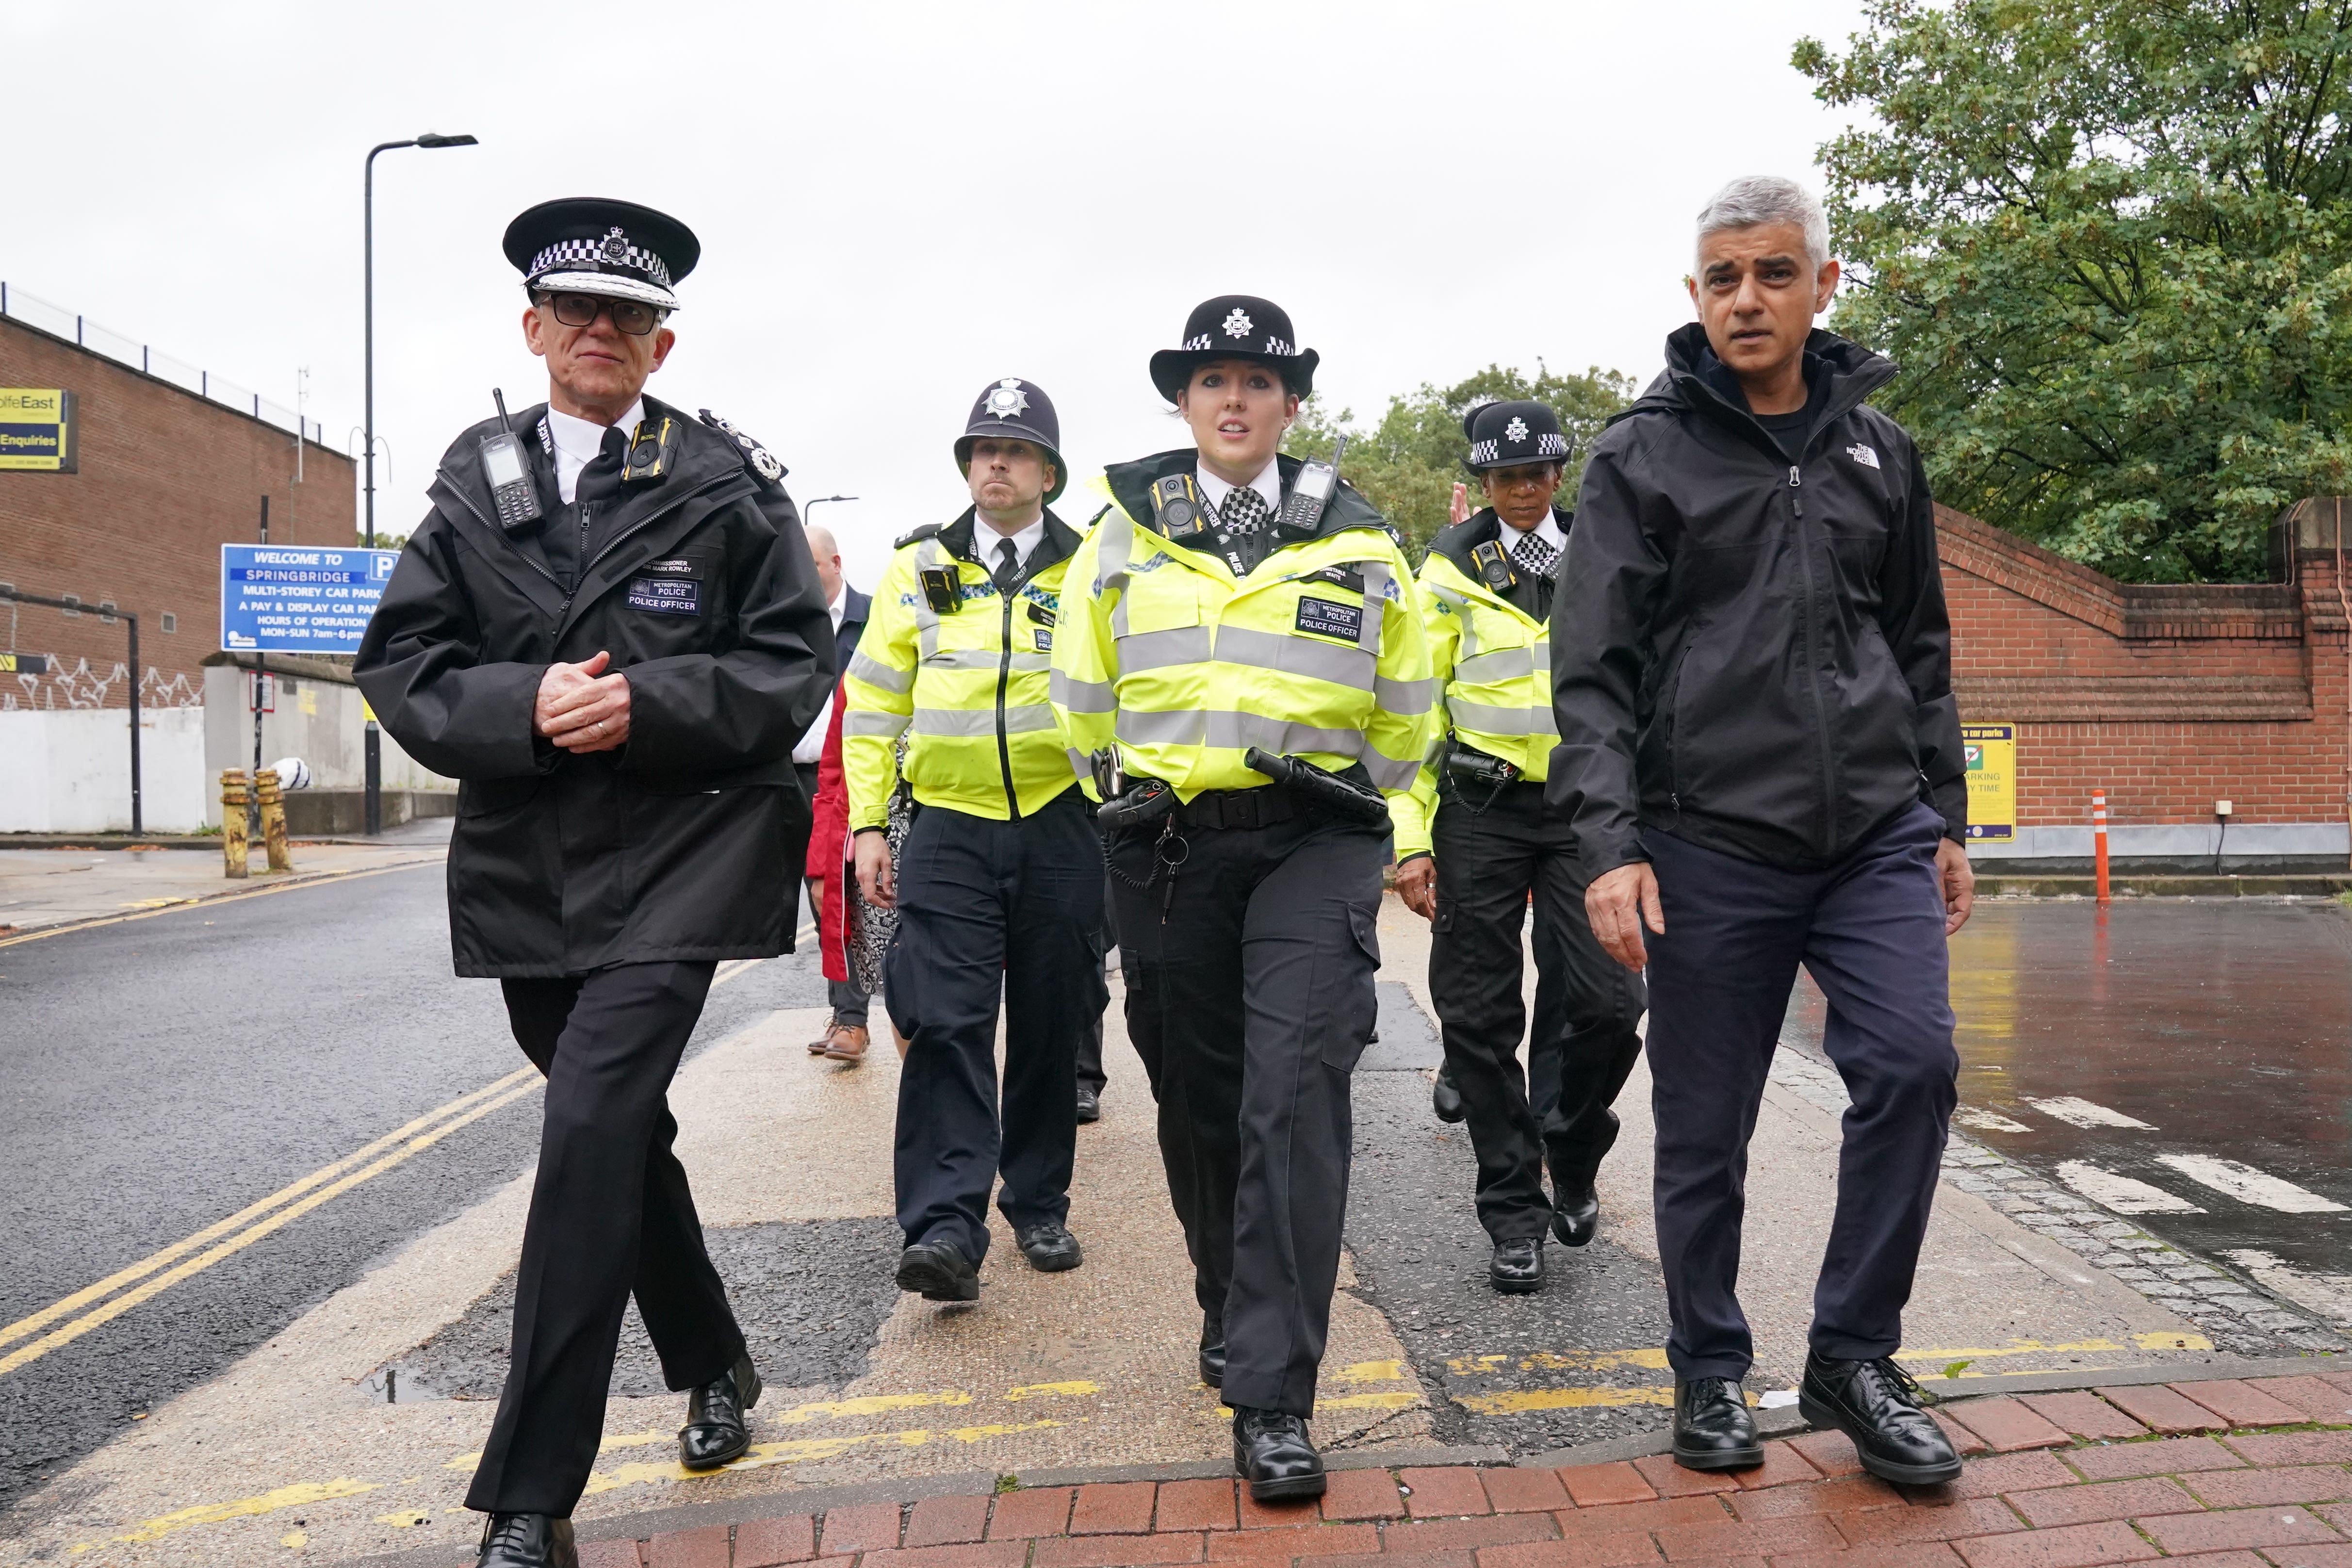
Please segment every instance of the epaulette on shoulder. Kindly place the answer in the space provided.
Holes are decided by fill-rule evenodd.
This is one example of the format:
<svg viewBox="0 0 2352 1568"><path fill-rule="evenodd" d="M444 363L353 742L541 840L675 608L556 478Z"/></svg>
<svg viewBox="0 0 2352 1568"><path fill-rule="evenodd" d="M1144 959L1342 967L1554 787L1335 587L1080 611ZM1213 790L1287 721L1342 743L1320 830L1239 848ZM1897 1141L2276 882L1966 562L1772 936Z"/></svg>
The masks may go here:
<svg viewBox="0 0 2352 1568"><path fill-rule="evenodd" d="M926 523L916 528L894 541L892 549L898 550L937 536L941 531L941 525L935 523Z"/></svg>
<svg viewBox="0 0 2352 1568"><path fill-rule="evenodd" d="M1112 503L1107 501L1087 521L1082 531L1090 531L1098 524L1112 508Z"/></svg>
<svg viewBox="0 0 2352 1568"><path fill-rule="evenodd" d="M788 471L778 459L754 438L738 429L728 420L705 408L698 411L701 420L725 437L737 449L747 468L768 486L779 485Z"/></svg>

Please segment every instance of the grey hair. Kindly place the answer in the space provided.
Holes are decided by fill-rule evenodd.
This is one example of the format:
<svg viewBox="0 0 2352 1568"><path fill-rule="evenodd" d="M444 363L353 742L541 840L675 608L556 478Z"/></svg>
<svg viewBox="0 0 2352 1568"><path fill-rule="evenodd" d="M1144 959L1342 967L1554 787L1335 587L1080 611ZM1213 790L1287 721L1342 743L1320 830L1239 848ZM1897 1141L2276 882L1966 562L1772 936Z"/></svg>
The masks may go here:
<svg viewBox="0 0 2352 1568"><path fill-rule="evenodd" d="M1831 258L1827 219L1820 200L1795 181L1773 175L1750 175L1733 180L1715 194L1698 215L1695 245L1702 245L1709 235L1721 231L1779 224L1793 224L1801 228L1811 270L1817 274Z"/></svg>

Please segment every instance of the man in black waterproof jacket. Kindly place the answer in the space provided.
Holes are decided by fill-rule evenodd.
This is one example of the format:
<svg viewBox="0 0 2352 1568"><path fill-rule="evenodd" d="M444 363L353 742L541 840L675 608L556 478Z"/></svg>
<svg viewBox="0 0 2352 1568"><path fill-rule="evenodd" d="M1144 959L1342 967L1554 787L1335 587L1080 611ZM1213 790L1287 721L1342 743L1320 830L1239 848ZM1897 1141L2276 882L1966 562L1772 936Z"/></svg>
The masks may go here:
<svg viewBox="0 0 2352 1568"><path fill-rule="evenodd" d="M524 339L549 363L550 403L467 429L444 456L430 489L433 510L411 537L364 638L354 673L383 724L422 763L461 782L447 870L457 973L500 979L515 1038L548 1078L540 1162L521 1251L508 1380L467 1504L489 1515L479 1552L482 1568L575 1568L570 1513L592 1474L623 1311L633 1293L671 1387L689 1394L680 1463L710 1468L742 1455L761 1384L703 1240L665 1097L720 961L787 952L807 813L790 754L833 685L834 639L817 573L774 458L719 421L702 422L641 395L674 340L664 322L699 248L685 225L629 203L584 199L544 203L516 218L504 241L530 291Z"/></svg>
<svg viewBox="0 0 2352 1568"><path fill-rule="evenodd" d="M1820 204L1793 182L1756 176L1727 185L1700 215L1692 297L1702 319L1668 338L1666 370L1598 442L1584 477L1551 631L1559 744L1550 769L1551 799L1573 817L1594 934L1621 963L1648 968L1657 1231L1672 1321L1667 1353L1677 1380L1675 1457L1697 1470L1753 1467L1763 1456L1739 1384L1751 1364L1751 1336L1736 1296L1748 1139L1799 964L1829 999L1823 1047L1850 1090L1833 1224L1818 1286L1800 1404L1810 1419L1845 1430L1874 1475L1918 1484L1956 1477L1960 1462L1893 1359L1937 1177L1958 1073L1945 944L1970 910L1963 762L1928 483L1908 435L1863 400L1897 374L1892 362L1811 326L1839 280Z"/></svg>

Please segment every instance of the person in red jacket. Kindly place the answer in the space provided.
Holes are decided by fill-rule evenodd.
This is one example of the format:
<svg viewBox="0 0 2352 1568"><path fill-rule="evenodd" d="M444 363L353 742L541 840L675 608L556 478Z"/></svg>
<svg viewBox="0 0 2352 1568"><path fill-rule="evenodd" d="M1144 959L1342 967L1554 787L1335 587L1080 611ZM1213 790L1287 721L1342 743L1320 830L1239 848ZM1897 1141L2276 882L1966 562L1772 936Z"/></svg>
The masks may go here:
<svg viewBox="0 0 2352 1568"><path fill-rule="evenodd" d="M822 1055L833 1060L861 1060L870 1040L864 1017L847 1018L839 1004L840 989L850 978L844 939L843 899L846 800L841 758L842 707L834 703L817 769L817 785L813 805L813 823L804 870L807 879L822 889L817 915L817 938L825 978L834 984L836 1005L824 1035Z"/></svg>

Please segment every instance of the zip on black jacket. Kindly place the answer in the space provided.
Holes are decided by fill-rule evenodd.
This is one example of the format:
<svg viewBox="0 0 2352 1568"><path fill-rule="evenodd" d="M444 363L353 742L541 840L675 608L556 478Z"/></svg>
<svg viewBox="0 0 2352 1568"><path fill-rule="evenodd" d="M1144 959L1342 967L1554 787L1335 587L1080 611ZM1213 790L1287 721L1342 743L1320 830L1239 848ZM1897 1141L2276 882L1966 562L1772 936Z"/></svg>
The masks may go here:
<svg viewBox="0 0 2352 1568"><path fill-rule="evenodd" d="M1804 362L1815 415L1796 465L1748 410L1736 381L1695 322L1667 339L1667 368L1598 441L1584 475L1551 626L1555 710L1561 739L1549 765L1549 800L1572 821L1587 878L1646 858L1636 831L1646 827L1751 861L1801 870L1833 865L1916 800L1934 805L1955 840L1966 834L1965 774L1929 487L1908 434L1863 400L1896 374L1892 361L1821 330L1810 334Z"/></svg>

